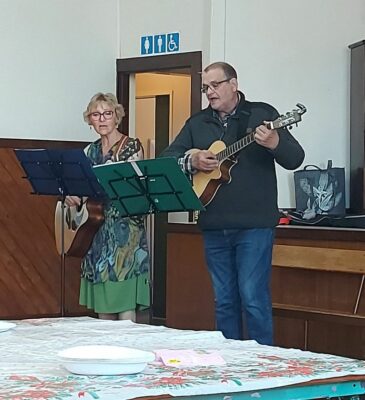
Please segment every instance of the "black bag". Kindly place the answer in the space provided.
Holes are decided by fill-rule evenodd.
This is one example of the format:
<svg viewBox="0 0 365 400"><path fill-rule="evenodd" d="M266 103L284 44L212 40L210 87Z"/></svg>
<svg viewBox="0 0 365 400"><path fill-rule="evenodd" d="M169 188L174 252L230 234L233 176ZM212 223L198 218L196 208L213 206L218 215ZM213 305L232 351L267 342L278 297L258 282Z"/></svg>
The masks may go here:
<svg viewBox="0 0 365 400"><path fill-rule="evenodd" d="M327 215L338 216L345 215L346 211L345 200L345 173L344 168L336 168L332 167L332 160L328 161L327 169L321 169L314 165L306 165L302 170L294 172L296 211L302 213L302 218L308 220L314 218L319 215Z"/></svg>

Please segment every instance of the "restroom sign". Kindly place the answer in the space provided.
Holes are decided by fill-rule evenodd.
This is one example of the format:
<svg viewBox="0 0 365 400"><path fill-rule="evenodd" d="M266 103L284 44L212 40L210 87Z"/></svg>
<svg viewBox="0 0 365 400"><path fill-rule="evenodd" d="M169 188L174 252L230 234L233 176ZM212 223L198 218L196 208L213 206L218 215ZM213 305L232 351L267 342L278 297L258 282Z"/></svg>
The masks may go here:
<svg viewBox="0 0 365 400"><path fill-rule="evenodd" d="M141 37L141 54L146 54L144 55L153 54L153 36L145 36Z"/></svg>
<svg viewBox="0 0 365 400"><path fill-rule="evenodd" d="M155 35L154 38L154 54L161 54L166 52L166 36L165 34L161 34L159 35Z"/></svg>
<svg viewBox="0 0 365 400"><path fill-rule="evenodd" d="M141 51L141 55L164 54L164 53L179 52L180 48L180 36L178 32L175 32L166 34L146 35L141 37L141 45L140 49Z"/></svg>
<svg viewBox="0 0 365 400"><path fill-rule="evenodd" d="M179 51L179 33L168 33L167 36L166 41L167 39L167 52L175 52Z"/></svg>

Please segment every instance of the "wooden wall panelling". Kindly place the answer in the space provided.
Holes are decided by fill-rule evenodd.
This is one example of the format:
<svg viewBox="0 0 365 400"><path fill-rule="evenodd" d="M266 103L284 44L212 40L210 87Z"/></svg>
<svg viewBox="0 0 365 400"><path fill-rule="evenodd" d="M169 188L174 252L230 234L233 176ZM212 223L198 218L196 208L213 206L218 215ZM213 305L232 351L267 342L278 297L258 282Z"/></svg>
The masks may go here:
<svg viewBox="0 0 365 400"><path fill-rule="evenodd" d="M80 272L81 259L73 257L66 257L65 266L65 314L69 316L86 315L94 315L93 313L86 309L86 307L79 305Z"/></svg>
<svg viewBox="0 0 365 400"><path fill-rule="evenodd" d="M361 287L365 264L365 250L356 250L324 248L313 248L305 246L297 246L275 245L273 255L273 265L288 268L274 269L273 280L273 286L282 285L274 291L277 296L273 301L284 304L295 304L301 307L309 307L315 309L329 310L335 312L351 314L355 313L357 300L361 297ZM298 298L301 294L302 298Z"/></svg>
<svg viewBox="0 0 365 400"><path fill-rule="evenodd" d="M285 267L286 268L273 266L272 284L273 300L274 304L280 304L284 305L289 304L304 308L315 310L324 310L332 312L352 314L355 306L357 291L361 282L361 276L354 274L349 274L323 271L301 270Z"/></svg>
<svg viewBox="0 0 365 400"><path fill-rule="evenodd" d="M298 348L302 349L306 348L306 337L305 333L306 327L306 321L299 319L290 318L277 316L274 315L273 321L274 325L274 341L275 345L283 347Z"/></svg>
<svg viewBox="0 0 365 400"><path fill-rule="evenodd" d="M356 358L365 359L365 327L361 327L343 323L333 323L318 321L309 321L308 334L308 349L317 352L322 352Z"/></svg>
<svg viewBox="0 0 365 400"><path fill-rule="evenodd" d="M361 243L341 243L341 248L327 247L325 242L317 241L316 246L310 247L307 242L301 247L296 240L295 244L276 244L274 248L273 259L274 266L272 284L273 292L274 314L279 315L286 311L288 318L300 320L305 324L300 336L304 341L303 349L360 358L364 357L362 339L365 329L365 315L362 308L357 306L359 301L363 303L363 292L362 288L364 268L365 252ZM277 341L287 348L296 344L292 337L286 337L284 332L279 330L276 334Z"/></svg>
<svg viewBox="0 0 365 400"><path fill-rule="evenodd" d="M365 249L365 230L361 229L353 229L307 226L280 226L276 228L275 237L275 243L278 244L302 245L302 246L334 248L355 248L352 246L358 246L363 249Z"/></svg>
<svg viewBox="0 0 365 400"><path fill-rule="evenodd" d="M166 320L168 326L176 328L203 329L210 330L214 329L215 324L214 311L214 297L209 275L206 269L204 259L202 239L199 234L179 234L169 233L167 241L167 291Z"/></svg>
<svg viewBox="0 0 365 400"><path fill-rule="evenodd" d="M68 148L83 147L86 143L7 139L0 139L0 183L1 187L0 206L1 210L0 217L0 319L11 319L47 316L59 316L61 311L61 257L57 254L54 238L54 212L57 199L52 196L40 196L30 194L31 186L27 180L23 179L24 173L13 151L14 148ZM65 315L93 315L87 309L78 305L80 274L80 260L66 257L64 290L65 296Z"/></svg>
<svg viewBox="0 0 365 400"><path fill-rule="evenodd" d="M0 318L27 317L35 315L55 314L59 313L60 289L59 283L60 279L59 257L56 251L52 232L54 219L52 214L55 202L52 198L44 198L30 194L31 189L29 184L23 177L24 173L11 149L4 149L0 148L0 184L2 188L2 193L0 197L1 217L0 242L0 263L2 272L0 279L1 293L7 293L6 297L1 294L0 307Z"/></svg>
<svg viewBox="0 0 365 400"><path fill-rule="evenodd" d="M365 358L363 340L365 330L364 321L365 317L349 316L345 317L334 313L316 312L305 310L294 309L289 306L273 306L274 322L275 344L284 347L296 347L306 350L334 354L351 357L360 358Z"/></svg>
<svg viewBox="0 0 365 400"><path fill-rule="evenodd" d="M336 248L327 248L322 242L321 247L317 248L312 246L298 245L284 245L276 244L273 253L273 264L284 266L318 270L339 271L353 273L365 273L365 250L340 249Z"/></svg>
<svg viewBox="0 0 365 400"><path fill-rule="evenodd" d="M365 316L365 288L363 285L361 288L361 293L359 293L359 297L358 308L356 314L359 315ZM364 285L364 282L363 283Z"/></svg>

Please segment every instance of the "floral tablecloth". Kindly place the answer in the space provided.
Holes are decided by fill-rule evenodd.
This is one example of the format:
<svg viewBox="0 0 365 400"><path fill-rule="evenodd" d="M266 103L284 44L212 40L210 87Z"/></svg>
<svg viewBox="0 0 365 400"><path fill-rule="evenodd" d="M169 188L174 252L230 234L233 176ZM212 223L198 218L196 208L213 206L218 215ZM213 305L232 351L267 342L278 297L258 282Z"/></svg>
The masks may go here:
<svg viewBox="0 0 365 400"><path fill-rule="evenodd" d="M169 328L132 323L131 321L107 321L84 317L79 318L53 318L15 321L16 327L0 334L0 399L5 400L50 399L87 399L119 400L145 396L168 394L175 396L187 396L217 393L231 393L277 387L319 379L352 375L365 375L365 362L334 356L259 345L253 341L243 341L227 340L218 332L177 330ZM126 346L151 351L162 349L191 349L199 351L216 351L226 360L226 365L178 368L168 367L157 361L151 362L143 372L135 375L105 376L93 376L73 375L64 368L56 355L59 350L74 346L95 344Z"/></svg>

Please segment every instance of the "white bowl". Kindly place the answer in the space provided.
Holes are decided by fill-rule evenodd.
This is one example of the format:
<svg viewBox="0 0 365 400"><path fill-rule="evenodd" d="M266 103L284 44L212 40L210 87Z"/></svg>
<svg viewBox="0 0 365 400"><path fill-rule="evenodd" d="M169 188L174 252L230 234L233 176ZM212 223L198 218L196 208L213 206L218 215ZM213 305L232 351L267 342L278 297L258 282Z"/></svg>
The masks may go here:
<svg viewBox="0 0 365 400"><path fill-rule="evenodd" d="M141 372L146 368L147 363L110 363L90 362L64 361L63 366L70 372L74 374L83 375L113 375L132 374L136 374Z"/></svg>
<svg viewBox="0 0 365 400"><path fill-rule="evenodd" d="M154 361L155 357L154 353L125 347L100 345L92 345L90 346L78 346L62 350L58 354L64 367L72 373L84 375L108 375L131 374L142 372L148 362Z"/></svg>

